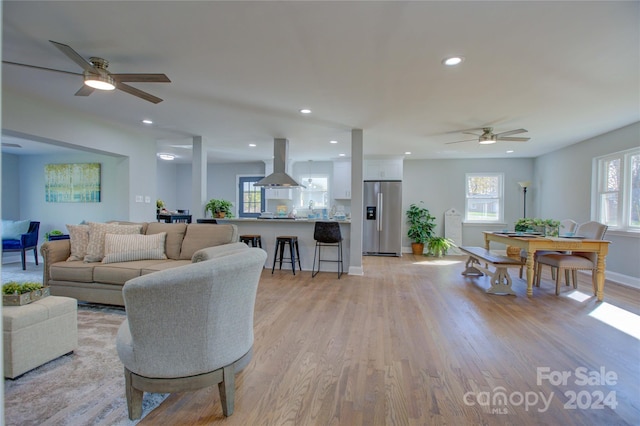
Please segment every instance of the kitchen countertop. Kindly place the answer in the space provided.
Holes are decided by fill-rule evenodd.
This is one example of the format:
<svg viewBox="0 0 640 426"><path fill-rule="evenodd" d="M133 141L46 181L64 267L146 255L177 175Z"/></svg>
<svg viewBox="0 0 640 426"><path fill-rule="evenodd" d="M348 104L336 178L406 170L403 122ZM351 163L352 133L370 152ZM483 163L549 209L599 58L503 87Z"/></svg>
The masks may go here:
<svg viewBox="0 0 640 426"><path fill-rule="evenodd" d="M294 235L298 237L301 264L304 271L311 271L313 267L313 262L316 246L314 235L315 223L328 220L303 218L293 219L288 218L278 219L238 218L216 219L218 223L235 224L238 228L239 235L246 234L261 235L262 247L267 253L268 257L265 263L265 268L272 269L275 256L275 246L276 238L280 235ZM350 262L350 220L335 221L342 226L344 269L348 270ZM337 264L323 264L322 271L336 271ZM286 271L286 266L281 273L290 274L291 270Z"/></svg>
<svg viewBox="0 0 640 426"><path fill-rule="evenodd" d="M320 221L333 221L344 224L349 224L352 222L348 219L342 220L325 219L321 219L295 218L296 219L288 218L275 218L271 219L263 218L223 218L221 219L217 219L220 223L221 221L236 222L244 222L277 223L314 223Z"/></svg>

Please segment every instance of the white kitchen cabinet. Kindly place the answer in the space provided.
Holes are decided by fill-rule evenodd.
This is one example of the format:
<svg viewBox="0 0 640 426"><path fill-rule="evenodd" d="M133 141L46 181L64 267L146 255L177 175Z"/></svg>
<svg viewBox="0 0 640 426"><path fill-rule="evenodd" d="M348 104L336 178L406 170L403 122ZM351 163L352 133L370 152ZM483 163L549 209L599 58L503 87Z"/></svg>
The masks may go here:
<svg viewBox="0 0 640 426"><path fill-rule="evenodd" d="M333 161L333 189L332 191L334 199L351 199L351 165L350 161Z"/></svg>
<svg viewBox="0 0 640 426"><path fill-rule="evenodd" d="M399 159L368 159L364 161L364 180L403 180L403 161L400 157Z"/></svg>
<svg viewBox="0 0 640 426"><path fill-rule="evenodd" d="M292 189L282 188L270 188L266 187L265 190L265 199L273 199L292 200Z"/></svg>

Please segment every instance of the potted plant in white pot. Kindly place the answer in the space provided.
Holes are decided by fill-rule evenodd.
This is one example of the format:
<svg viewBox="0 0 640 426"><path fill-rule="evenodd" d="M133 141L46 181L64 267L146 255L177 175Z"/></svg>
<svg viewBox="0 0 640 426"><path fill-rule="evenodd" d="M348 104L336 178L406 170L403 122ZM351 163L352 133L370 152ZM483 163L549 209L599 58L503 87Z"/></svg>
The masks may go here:
<svg viewBox="0 0 640 426"><path fill-rule="evenodd" d="M411 204L409 208L406 212L408 228L407 231L407 236L412 240L412 252L416 255L420 255L424 253L424 245L432 238L435 225L435 217L430 214L429 210L416 204Z"/></svg>

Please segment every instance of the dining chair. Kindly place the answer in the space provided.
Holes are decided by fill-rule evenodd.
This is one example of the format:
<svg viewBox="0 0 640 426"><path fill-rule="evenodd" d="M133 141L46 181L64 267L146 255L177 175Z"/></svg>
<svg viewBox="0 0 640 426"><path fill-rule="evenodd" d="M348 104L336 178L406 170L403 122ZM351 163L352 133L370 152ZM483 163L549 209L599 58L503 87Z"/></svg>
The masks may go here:
<svg viewBox="0 0 640 426"><path fill-rule="evenodd" d="M537 257L536 280L536 286L540 286L540 279L543 264L557 269L555 278L556 286L556 295L558 295L560 290L560 279L561 273L564 269L566 285L569 286L569 273L571 270L571 277L573 281L573 287L577 289L577 270L592 270L592 285L595 294L596 288L595 273L597 257L597 253L593 252L585 252L573 251L570 253L551 253L539 256ZM586 239L599 240L603 239L607 229L607 225L594 221L589 221L578 226L575 235Z"/></svg>
<svg viewBox="0 0 640 426"><path fill-rule="evenodd" d="M568 219L560 221L559 231L559 235L568 234L574 234L578 225L574 220ZM534 256L534 266L533 268L534 274L537 269L537 257L542 255L554 253L566 253L568 252L548 251L537 251ZM527 253L524 249L520 251L520 257L523 264L520 268L519 274L519 278L523 278L523 269L527 259ZM551 271L552 279L555 279L555 268L552 268ZM534 283L536 281L534 276Z"/></svg>

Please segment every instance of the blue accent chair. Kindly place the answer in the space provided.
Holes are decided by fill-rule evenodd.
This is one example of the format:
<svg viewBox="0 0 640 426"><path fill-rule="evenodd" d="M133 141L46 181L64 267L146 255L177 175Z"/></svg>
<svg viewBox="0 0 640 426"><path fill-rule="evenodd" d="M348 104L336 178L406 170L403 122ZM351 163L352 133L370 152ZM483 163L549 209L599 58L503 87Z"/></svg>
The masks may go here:
<svg viewBox="0 0 640 426"><path fill-rule="evenodd" d="M2 239L2 248L3 252L12 252L21 251L22 269L26 271L26 251L33 249L35 260L35 264L38 265L38 255L37 253L39 228L40 222L31 221L28 232L24 234L22 234L20 240L14 239Z"/></svg>

